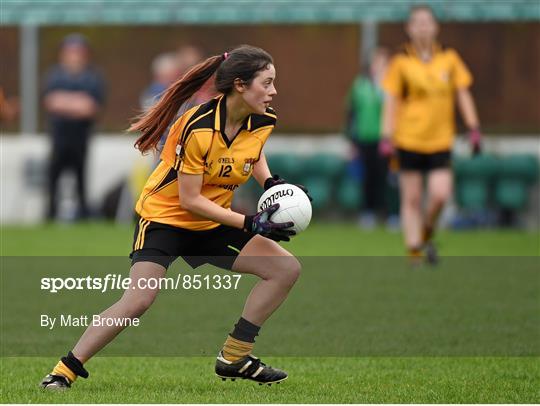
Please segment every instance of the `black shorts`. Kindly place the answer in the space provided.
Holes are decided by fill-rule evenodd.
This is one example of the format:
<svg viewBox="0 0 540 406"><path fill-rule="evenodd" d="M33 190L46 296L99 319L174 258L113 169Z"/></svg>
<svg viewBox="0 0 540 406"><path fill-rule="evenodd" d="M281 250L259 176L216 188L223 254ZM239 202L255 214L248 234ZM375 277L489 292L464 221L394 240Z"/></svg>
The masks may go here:
<svg viewBox="0 0 540 406"><path fill-rule="evenodd" d="M132 261L132 265L137 262L147 261L159 264L167 268L179 255L193 268L209 263L219 267L230 270L237 256L247 243L255 234L228 226L222 225L210 230L195 231L150 221L140 218L135 229L133 247L130 257Z"/></svg>
<svg viewBox="0 0 540 406"><path fill-rule="evenodd" d="M451 166L451 153L449 150L435 153L421 153L409 151L401 149L397 149L397 155L400 170L409 171L414 171L427 172L435 169L448 168Z"/></svg>

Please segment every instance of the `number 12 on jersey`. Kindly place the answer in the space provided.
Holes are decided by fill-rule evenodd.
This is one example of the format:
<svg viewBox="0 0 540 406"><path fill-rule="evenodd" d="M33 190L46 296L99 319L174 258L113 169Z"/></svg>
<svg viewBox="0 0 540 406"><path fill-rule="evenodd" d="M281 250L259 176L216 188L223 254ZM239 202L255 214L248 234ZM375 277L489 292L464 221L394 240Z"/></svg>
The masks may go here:
<svg viewBox="0 0 540 406"><path fill-rule="evenodd" d="M221 177L230 177L230 173L232 170L232 166L230 165L221 165L220 171L218 176Z"/></svg>

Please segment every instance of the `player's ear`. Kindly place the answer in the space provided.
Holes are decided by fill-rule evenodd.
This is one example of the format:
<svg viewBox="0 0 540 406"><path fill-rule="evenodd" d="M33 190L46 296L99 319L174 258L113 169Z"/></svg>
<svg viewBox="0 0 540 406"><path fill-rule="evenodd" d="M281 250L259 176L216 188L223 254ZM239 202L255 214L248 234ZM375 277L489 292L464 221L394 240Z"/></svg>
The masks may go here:
<svg viewBox="0 0 540 406"><path fill-rule="evenodd" d="M238 78L236 78L233 83L234 89L240 93L246 92L245 91L247 90L247 86L246 82Z"/></svg>

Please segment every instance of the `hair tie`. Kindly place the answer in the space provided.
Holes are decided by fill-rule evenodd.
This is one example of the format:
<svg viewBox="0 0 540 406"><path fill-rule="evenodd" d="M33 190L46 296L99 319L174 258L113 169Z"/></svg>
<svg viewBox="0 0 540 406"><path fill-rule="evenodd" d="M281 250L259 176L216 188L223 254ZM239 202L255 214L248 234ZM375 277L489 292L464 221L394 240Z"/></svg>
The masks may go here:
<svg viewBox="0 0 540 406"><path fill-rule="evenodd" d="M228 52L224 52L223 56L223 60L226 60L227 59L229 55Z"/></svg>

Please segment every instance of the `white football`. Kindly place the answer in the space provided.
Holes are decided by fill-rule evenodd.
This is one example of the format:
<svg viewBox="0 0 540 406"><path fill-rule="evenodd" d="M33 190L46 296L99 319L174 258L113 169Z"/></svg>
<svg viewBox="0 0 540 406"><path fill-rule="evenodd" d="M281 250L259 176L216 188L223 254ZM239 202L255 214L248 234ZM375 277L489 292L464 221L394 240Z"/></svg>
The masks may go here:
<svg viewBox="0 0 540 406"><path fill-rule="evenodd" d="M283 184L272 187L263 193L258 202L257 208L259 212L276 203L280 204L278 210L271 216L271 220L276 223L287 222L293 221L294 225L291 229L298 234L306 229L310 222L312 215L312 208L311 203L307 195L297 186L290 184Z"/></svg>

